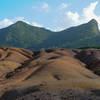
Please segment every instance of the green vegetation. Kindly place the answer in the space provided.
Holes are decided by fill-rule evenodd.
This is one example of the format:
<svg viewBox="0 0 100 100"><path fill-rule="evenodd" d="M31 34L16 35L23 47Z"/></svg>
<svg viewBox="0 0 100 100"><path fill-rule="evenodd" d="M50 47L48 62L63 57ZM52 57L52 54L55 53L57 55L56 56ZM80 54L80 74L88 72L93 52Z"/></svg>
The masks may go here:
<svg viewBox="0 0 100 100"><path fill-rule="evenodd" d="M100 49L100 47L81 47L77 49L92 49L92 48L96 49Z"/></svg>
<svg viewBox="0 0 100 100"><path fill-rule="evenodd" d="M21 21L19 21L16 23L6 28L2 29L0 29L0 46L11 46L24 48L33 49L37 50L41 48L51 48L55 47L62 48L74 48L87 47L91 47L100 46L100 34L96 20L95 21L94 19L89 22L85 24L80 25L75 27L72 27L63 31L57 32L53 32L49 30L43 29L45 28L40 28L29 25Z"/></svg>
<svg viewBox="0 0 100 100"><path fill-rule="evenodd" d="M18 22L6 28L0 30L0 45L3 46L12 46L26 48L32 48L30 47L37 49L40 44L49 37L53 34L52 32L43 28L34 27L23 22L19 21Z"/></svg>

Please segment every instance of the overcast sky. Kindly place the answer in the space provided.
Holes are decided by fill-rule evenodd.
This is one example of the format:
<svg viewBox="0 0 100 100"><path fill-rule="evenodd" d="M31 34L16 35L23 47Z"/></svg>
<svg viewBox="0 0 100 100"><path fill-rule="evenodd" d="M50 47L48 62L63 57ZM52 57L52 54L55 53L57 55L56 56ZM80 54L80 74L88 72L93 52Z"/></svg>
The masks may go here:
<svg viewBox="0 0 100 100"><path fill-rule="evenodd" d="M0 28L3 28L8 26L16 22L17 21L23 21L34 26L43 27L44 27L51 30L58 31L68 28L72 26L75 26L80 24L85 23L89 21L94 18L95 19L98 21L100 27L100 0L0 0Z"/></svg>

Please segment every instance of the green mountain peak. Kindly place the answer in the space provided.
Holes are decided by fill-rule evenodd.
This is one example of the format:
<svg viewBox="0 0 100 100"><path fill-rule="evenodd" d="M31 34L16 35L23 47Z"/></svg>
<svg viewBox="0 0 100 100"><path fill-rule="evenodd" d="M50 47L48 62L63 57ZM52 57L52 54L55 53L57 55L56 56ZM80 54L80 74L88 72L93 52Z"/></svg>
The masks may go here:
<svg viewBox="0 0 100 100"><path fill-rule="evenodd" d="M89 23L96 24L98 24L98 22L94 19L93 19L89 21Z"/></svg>
<svg viewBox="0 0 100 100"><path fill-rule="evenodd" d="M28 24L23 21L18 21L14 24Z"/></svg>
<svg viewBox="0 0 100 100"><path fill-rule="evenodd" d="M99 35L100 31L99 33L98 23L95 19L91 19L93 20L89 21L87 25L88 25L89 28L90 26L91 31L95 33L97 35Z"/></svg>

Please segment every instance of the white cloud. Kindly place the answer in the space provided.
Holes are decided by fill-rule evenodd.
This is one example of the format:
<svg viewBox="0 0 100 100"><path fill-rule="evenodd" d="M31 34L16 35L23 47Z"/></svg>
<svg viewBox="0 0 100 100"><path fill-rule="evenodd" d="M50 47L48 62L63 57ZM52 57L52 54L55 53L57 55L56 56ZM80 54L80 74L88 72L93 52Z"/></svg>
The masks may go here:
<svg viewBox="0 0 100 100"><path fill-rule="evenodd" d="M95 9L98 3L98 1L97 1L93 3L92 3L87 7L83 9L83 16L85 20L89 20L93 18L96 18L97 17L94 12Z"/></svg>
<svg viewBox="0 0 100 100"><path fill-rule="evenodd" d="M43 2L42 8L44 11L49 12L50 10L49 4L45 2L44 4Z"/></svg>
<svg viewBox="0 0 100 100"><path fill-rule="evenodd" d="M68 7L68 4L64 3L62 3L59 7L59 9L64 9Z"/></svg>
<svg viewBox="0 0 100 100"><path fill-rule="evenodd" d="M30 24L29 20L28 22L24 17L14 17L16 18L12 19L13 22L22 21L28 24Z"/></svg>
<svg viewBox="0 0 100 100"><path fill-rule="evenodd" d="M86 8L83 9L83 21L88 21L92 19L96 19L100 27L100 16L97 16L94 11L95 11L96 6L98 5L98 1L97 1L93 3L92 3Z"/></svg>
<svg viewBox="0 0 100 100"><path fill-rule="evenodd" d="M22 21L28 24L30 24L27 20L26 21L24 17L16 17L12 19L10 19L6 18L1 21L0 22L0 29L3 28L7 27L12 24L13 24L18 21Z"/></svg>
<svg viewBox="0 0 100 100"><path fill-rule="evenodd" d="M52 29L52 31L56 32L64 30L66 28L59 27L55 27L57 28Z"/></svg>
<svg viewBox="0 0 100 100"><path fill-rule="evenodd" d="M50 6L46 3L44 3L42 7L44 9L48 9L49 7Z"/></svg>
<svg viewBox="0 0 100 100"><path fill-rule="evenodd" d="M67 12L65 13L67 17L73 21L75 22L73 23L78 23L80 15L79 17L79 14L77 12L73 13L69 11L70 12Z"/></svg>
<svg viewBox="0 0 100 100"><path fill-rule="evenodd" d="M36 22L32 22L32 25L38 27L42 27L44 26Z"/></svg>
<svg viewBox="0 0 100 100"><path fill-rule="evenodd" d="M6 18L4 20L0 21L0 29L8 26L14 23L13 22L13 21Z"/></svg>
<svg viewBox="0 0 100 100"><path fill-rule="evenodd" d="M15 21L20 21L24 20L24 17L16 17L12 20Z"/></svg>
<svg viewBox="0 0 100 100"><path fill-rule="evenodd" d="M0 22L0 29L7 27L10 25L11 25L17 22L18 21L22 21L28 24L38 27L42 27L44 26L34 21L31 23L28 21L23 17L16 17L12 19L10 19L6 18L1 21Z"/></svg>
<svg viewBox="0 0 100 100"><path fill-rule="evenodd" d="M82 14L80 14L77 12L70 12L72 11L65 12L65 13L62 17L62 19L59 24L61 26L58 26L62 29L68 28L69 27L74 26L85 23L91 20L91 19L95 19L99 22L98 23L100 27L100 16L97 16L94 11L95 11L95 9L98 3L98 1L94 2L93 1L90 5L85 8L83 8Z"/></svg>
<svg viewBox="0 0 100 100"><path fill-rule="evenodd" d="M32 6L32 9L36 10L40 12L46 12L46 13L50 12L50 7L48 3L45 2L39 6Z"/></svg>
<svg viewBox="0 0 100 100"><path fill-rule="evenodd" d="M37 9L37 7L36 6L32 6L32 9Z"/></svg>

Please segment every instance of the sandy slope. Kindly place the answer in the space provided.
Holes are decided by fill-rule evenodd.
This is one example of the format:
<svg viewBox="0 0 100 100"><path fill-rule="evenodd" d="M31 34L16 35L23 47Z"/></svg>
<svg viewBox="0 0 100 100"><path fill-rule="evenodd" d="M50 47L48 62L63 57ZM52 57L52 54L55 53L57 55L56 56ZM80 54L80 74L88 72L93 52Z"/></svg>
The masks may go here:
<svg viewBox="0 0 100 100"><path fill-rule="evenodd" d="M100 89L100 77L98 76L99 70L99 57L100 51L96 50L78 50L58 49L50 49L46 50L34 51L27 50L20 48L4 47L1 47L0 50L0 93L1 97L9 96L8 94L15 90L18 92L12 92L15 93L11 95L13 95L20 96L28 94L33 92L34 90L35 89L41 91L48 90L46 89L67 88L79 88L87 90L92 89ZM96 74L93 74L97 72L98 72L96 76ZM30 89L31 86L31 91Z"/></svg>

